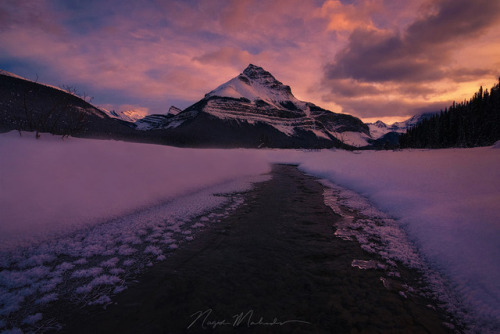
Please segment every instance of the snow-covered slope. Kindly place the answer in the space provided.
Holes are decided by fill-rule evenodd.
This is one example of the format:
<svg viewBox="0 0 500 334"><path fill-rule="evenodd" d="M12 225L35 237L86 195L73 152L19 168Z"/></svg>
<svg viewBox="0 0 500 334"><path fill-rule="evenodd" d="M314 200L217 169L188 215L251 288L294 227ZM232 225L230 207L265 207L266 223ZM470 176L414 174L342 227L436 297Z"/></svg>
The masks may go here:
<svg viewBox="0 0 500 334"><path fill-rule="evenodd" d="M2 75L18 79L25 80L23 81L34 83L43 86L55 89L78 97L82 98L79 96L69 89L67 89L48 84L44 83L38 82L38 78L36 81L25 78L10 72L0 69L0 75ZM74 87L69 87L72 88Z"/></svg>
<svg viewBox="0 0 500 334"><path fill-rule="evenodd" d="M24 78L15 74L9 72L4 70L0 69L0 75L3 75L13 77L19 79L28 80Z"/></svg>
<svg viewBox="0 0 500 334"><path fill-rule="evenodd" d="M254 142L259 145L278 147L328 147L346 145L359 147L368 145L369 133L368 127L360 120L349 115L333 113L308 102L301 101L294 97L290 87L280 82L267 71L260 67L250 64L242 73L208 93L202 100L166 120L159 128L181 130L188 125L192 127L192 131L203 132L205 140L215 140L216 135L222 136L224 141L229 142L236 140L244 141L250 145ZM236 131L247 137L237 139L233 136ZM218 133L209 133L210 129L217 129ZM344 137L349 139L343 143ZM206 126L200 123L202 119Z"/></svg>
<svg viewBox="0 0 500 334"><path fill-rule="evenodd" d="M306 103L297 100L293 95L290 87L283 84L274 78L271 74L260 67L250 64L240 75L221 85L217 88L206 95L205 98L216 97L226 97L238 99L244 98L253 102L258 101L263 101L273 106L278 109L283 109L282 103L288 104L289 102L293 103L300 109L306 111L307 107Z"/></svg>
<svg viewBox="0 0 500 334"><path fill-rule="evenodd" d="M390 132L388 125L383 122L379 120L380 121L378 121L374 123L367 123L368 126L370 131L370 136L374 139L378 139L382 137L386 134Z"/></svg>

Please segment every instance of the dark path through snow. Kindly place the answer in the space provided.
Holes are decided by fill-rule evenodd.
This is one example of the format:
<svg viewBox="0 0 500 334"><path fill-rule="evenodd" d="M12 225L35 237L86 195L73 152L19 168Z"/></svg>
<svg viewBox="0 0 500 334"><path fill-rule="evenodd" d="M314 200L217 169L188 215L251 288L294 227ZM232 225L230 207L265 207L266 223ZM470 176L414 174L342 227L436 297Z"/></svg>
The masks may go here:
<svg viewBox="0 0 500 334"><path fill-rule="evenodd" d="M314 178L303 174L295 166L275 165L271 180L258 184L247 194L245 204L236 210L230 217L200 233L195 240L179 249L165 261L155 266L139 278L139 282L114 298L115 304L103 310L96 307L83 309L81 313L67 321L63 332L84 333L288 333L434 333L447 332L438 313L425 306L426 302L417 298L404 299L395 291L386 290L380 280L380 272L376 270L361 270L350 266L353 259L371 259L375 257L363 251L357 243L334 237L334 224L339 218L323 202L323 186Z"/></svg>

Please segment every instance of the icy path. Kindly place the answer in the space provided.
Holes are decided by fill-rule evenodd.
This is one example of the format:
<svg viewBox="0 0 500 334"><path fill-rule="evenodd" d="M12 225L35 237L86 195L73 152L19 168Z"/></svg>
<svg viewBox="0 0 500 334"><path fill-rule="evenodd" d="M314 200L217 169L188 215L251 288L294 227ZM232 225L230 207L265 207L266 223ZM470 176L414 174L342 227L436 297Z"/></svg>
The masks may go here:
<svg viewBox="0 0 500 334"><path fill-rule="evenodd" d="M259 184L246 194L244 203L225 219L204 231L191 243L178 249L174 255L145 273L138 283L116 297L116 303L103 310L97 307L78 310L76 314L66 314L67 331L73 333L102 333L117 331L121 333L202 332L230 332L236 330L248 330L267 333L350 333L354 329L370 332L384 332L389 331L447 333L449 329L442 324L442 315L427 305L431 302L415 291L422 285L416 274L403 265L364 250L354 241L348 241L333 235L339 219L324 202L323 187L313 178L300 173L296 167L279 165L273 168L273 179ZM370 238L371 247L386 248L384 241L374 239L375 233ZM414 251L406 245L408 253ZM405 240L397 240L400 246ZM383 227L384 222L376 221Z"/></svg>

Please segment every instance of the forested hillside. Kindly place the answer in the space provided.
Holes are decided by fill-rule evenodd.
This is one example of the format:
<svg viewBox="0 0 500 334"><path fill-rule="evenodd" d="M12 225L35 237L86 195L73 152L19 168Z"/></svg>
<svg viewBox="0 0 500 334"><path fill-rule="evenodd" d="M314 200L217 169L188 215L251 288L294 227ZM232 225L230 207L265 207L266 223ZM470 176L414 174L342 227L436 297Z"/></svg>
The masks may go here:
<svg viewBox="0 0 500 334"><path fill-rule="evenodd" d="M461 103L454 103L449 107L429 119L423 121L410 129L400 137L400 146L403 148L435 148L458 147L471 147L492 145L495 141L500 140L500 78L498 83L492 87L490 91L480 88L469 101L465 101Z"/></svg>

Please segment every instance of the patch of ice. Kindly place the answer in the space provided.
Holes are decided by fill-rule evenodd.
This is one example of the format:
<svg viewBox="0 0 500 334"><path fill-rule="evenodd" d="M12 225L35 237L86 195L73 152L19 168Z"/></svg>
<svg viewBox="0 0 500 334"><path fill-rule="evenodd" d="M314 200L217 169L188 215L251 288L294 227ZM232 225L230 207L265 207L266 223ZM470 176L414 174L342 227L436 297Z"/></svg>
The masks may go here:
<svg viewBox="0 0 500 334"><path fill-rule="evenodd" d="M87 263L87 259L83 258L81 258L73 262L74 264L78 265L82 265Z"/></svg>
<svg viewBox="0 0 500 334"><path fill-rule="evenodd" d="M2 334L23 334L23 331L20 329L15 327L15 328L10 329L2 331Z"/></svg>
<svg viewBox="0 0 500 334"><path fill-rule="evenodd" d="M87 294L92 291L92 290L94 286L90 285L91 284L87 284L76 288L75 291L78 294Z"/></svg>
<svg viewBox="0 0 500 334"><path fill-rule="evenodd" d="M77 270L72 273L71 278L81 278L94 277L99 275L103 270L103 268L99 267L91 267L93 268L83 269Z"/></svg>
<svg viewBox="0 0 500 334"><path fill-rule="evenodd" d="M21 268L31 267L36 266L40 266L44 264L45 263L49 263L55 260L57 258L53 255L51 254L36 254L20 262L18 265Z"/></svg>
<svg viewBox="0 0 500 334"><path fill-rule="evenodd" d="M108 275L104 274L93 279L90 283L91 286L106 285L113 285L117 283L121 282L121 279L119 277L111 275Z"/></svg>
<svg viewBox="0 0 500 334"><path fill-rule="evenodd" d="M76 266L72 263L64 262L55 267L55 270L58 271L64 272L72 269Z"/></svg>
<svg viewBox="0 0 500 334"><path fill-rule="evenodd" d="M98 297L97 299L87 303L89 304L87 305L103 305L111 303L111 300L109 296L105 295Z"/></svg>
<svg viewBox="0 0 500 334"><path fill-rule="evenodd" d="M383 270L386 269L386 265L383 264L373 260L367 260L369 261L364 260L360 260L354 259L351 264L352 267L356 267L360 269L366 270L367 269L379 269Z"/></svg>
<svg viewBox="0 0 500 334"><path fill-rule="evenodd" d="M105 267L116 267L117 263L119 262L119 258L115 257L112 258L105 261L101 262L100 266Z"/></svg>
<svg viewBox="0 0 500 334"><path fill-rule="evenodd" d="M51 294L47 294L38 299L37 299L35 303L40 304L47 304L53 301L59 300L58 299L58 294L56 293L49 293Z"/></svg>
<svg viewBox="0 0 500 334"><path fill-rule="evenodd" d="M128 260L123 261L123 265L126 266L132 266L136 261L132 259L128 259Z"/></svg>
<svg viewBox="0 0 500 334"><path fill-rule="evenodd" d="M121 245L118 250L118 253L121 255L130 255L138 251L137 250L137 249L131 247L125 244L126 245Z"/></svg>
<svg viewBox="0 0 500 334"><path fill-rule="evenodd" d="M23 321L24 324L34 325L36 323L41 320L42 320L43 316L42 313L35 313L37 314L30 315L26 317Z"/></svg>
<svg viewBox="0 0 500 334"><path fill-rule="evenodd" d="M161 249L157 247L153 246L147 246L144 251L144 253L149 254L158 255L158 256L162 254L163 253Z"/></svg>
<svg viewBox="0 0 500 334"><path fill-rule="evenodd" d="M119 275L125 273L125 270L120 268L112 268L108 271L112 274L115 275Z"/></svg>
<svg viewBox="0 0 500 334"><path fill-rule="evenodd" d="M385 288L389 290L392 288L390 283L389 280L383 277L380 277L380 280Z"/></svg>
<svg viewBox="0 0 500 334"><path fill-rule="evenodd" d="M113 291L113 294L117 294L127 289L127 287L123 285L121 286L116 286Z"/></svg>
<svg viewBox="0 0 500 334"><path fill-rule="evenodd" d="M1 300L0 305L4 305L3 306L0 310L0 316L6 316L20 309L20 305L24 302L25 298L25 297L20 294L14 293L10 293L4 290L4 291L0 290Z"/></svg>

